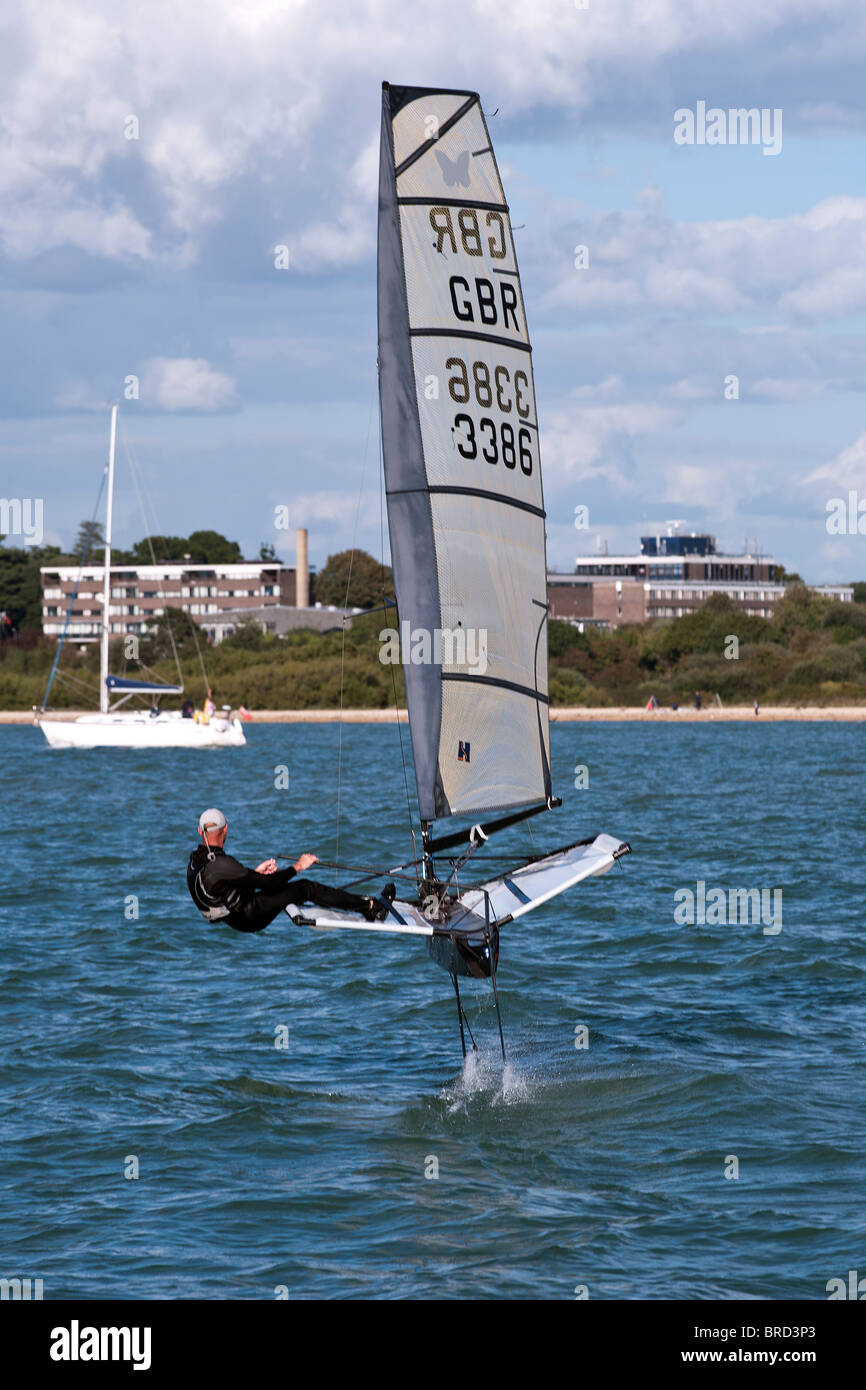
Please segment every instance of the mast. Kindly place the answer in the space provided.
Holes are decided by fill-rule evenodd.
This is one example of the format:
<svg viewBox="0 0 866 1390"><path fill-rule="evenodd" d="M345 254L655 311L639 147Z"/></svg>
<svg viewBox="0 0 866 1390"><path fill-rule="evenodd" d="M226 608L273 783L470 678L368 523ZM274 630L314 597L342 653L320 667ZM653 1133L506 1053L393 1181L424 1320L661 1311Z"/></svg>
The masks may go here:
<svg viewBox="0 0 866 1390"><path fill-rule="evenodd" d="M108 486L104 562L103 607L103 615L100 664L100 712L107 713L109 709L109 693L106 681L108 675L110 634L110 593L111 587L110 568L116 435L117 405L114 404L111 411L110 437L108 467Z"/></svg>

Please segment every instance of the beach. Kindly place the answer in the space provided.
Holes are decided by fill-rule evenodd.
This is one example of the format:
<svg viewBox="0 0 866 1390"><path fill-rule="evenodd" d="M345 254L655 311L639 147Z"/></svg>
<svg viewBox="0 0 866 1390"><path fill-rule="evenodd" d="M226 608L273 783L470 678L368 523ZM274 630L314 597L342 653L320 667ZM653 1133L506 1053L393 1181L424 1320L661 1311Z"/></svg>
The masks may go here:
<svg viewBox="0 0 866 1390"><path fill-rule="evenodd" d="M763 720L767 722L866 722L866 704L830 706L762 706L757 717L752 705L721 707L704 706L700 711L691 706L674 709L664 707L651 711L641 707L557 707L550 710L551 722L658 722L711 721L722 722ZM408 722L407 710L357 709L340 711L333 709L255 711L251 723L329 723L338 722L372 724ZM33 723L33 711L0 711L0 724L18 725ZM51 719L73 720L87 711L83 710L51 711Z"/></svg>

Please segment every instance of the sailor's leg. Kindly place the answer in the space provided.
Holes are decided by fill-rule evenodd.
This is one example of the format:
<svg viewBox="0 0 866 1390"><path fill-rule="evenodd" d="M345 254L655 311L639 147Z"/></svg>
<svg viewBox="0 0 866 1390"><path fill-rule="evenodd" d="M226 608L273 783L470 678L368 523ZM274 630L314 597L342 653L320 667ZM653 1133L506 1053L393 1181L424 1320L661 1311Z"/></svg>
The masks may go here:
<svg viewBox="0 0 866 1390"><path fill-rule="evenodd" d="M297 895L286 900L294 903L310 902L318 906L337 908L356 912L366 916L370 907L370 899L306 879L296 879L288 886L295 890Z"/></svg>
<svg viewBox="0 0 866 1390"><path fill-rule="evenodd" d="M284 908L285 902L277 903L277 899L282 897L281 893L271 895L261 895L242 912L232 913L227 920L228 924L236 930L247 933L254 933L262 930L272 922Z"/></svg>
<svg viewBox="0 0 866 1390"><path fill-rule="evenodd" d="M309 886L305 880L293 879L289 884L272 892L257 892L255 898L247 904L243 911L232 915L229 921L237 930L248 932L259 931L269 924L290 904L297 904L307 900L306 890Z"/></svg>

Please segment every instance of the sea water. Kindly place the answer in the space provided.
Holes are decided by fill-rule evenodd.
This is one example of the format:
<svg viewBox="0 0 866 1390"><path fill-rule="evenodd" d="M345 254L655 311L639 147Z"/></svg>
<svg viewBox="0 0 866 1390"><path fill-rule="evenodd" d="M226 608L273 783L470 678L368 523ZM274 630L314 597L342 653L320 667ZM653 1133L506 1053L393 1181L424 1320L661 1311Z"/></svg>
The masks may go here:
<svg viewBox="0 0 866 1390"><path fill-rule="evenodd" d="M866 1033L863 883L863 724L714 723L559 724L553 728L554 785L565 806L492 840L488 871L603 830L629 840L634 852L603 879L588 881L503 930L498 984L507 1052L503 1067L490 985L465 981L464 1004L479 1050L462 1064L454 989L416 938L315 933L280 919L258 936L203 923L186 894L184 871L200 810L217 804L229 818L229 849L246 862L305 851L357 867L395 865L412 855L403 760L411 787L408 735L394 726L344 726L328 725L250 725L246 749L214 751L51 751L34 727L0 729L3 766L2 966L0 970L0 1277L42 1279L45 1298L827 1298L827 1282L866 1264L863 1205ZM781 930L769 934L759 920L676 921L677 902L697 887L781 890ZM327 883L359 876L318 867Z"/></svg>

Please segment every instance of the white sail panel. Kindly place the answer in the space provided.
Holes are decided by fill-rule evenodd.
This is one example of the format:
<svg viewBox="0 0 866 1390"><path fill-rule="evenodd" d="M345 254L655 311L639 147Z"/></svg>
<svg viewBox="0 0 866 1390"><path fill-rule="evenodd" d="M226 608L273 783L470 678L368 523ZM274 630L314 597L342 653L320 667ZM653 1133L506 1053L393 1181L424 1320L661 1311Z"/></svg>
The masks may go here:
<svg viewBox="0 0 866 1390"><path fill-rule="evenodd" d="M529 340L507 214L497 209L479 209L434 203L400 208L410 320L413 328L443 329L456 328L464 332L480 332L493 339L529 345Z"/></svg>
<svg viewBox="0 0 866 1390"><path fill-rule="evenodd" d="M396 592L401 625L436 637L425 650L421 642L404 663L421 818L483 812L550 798L544 509L530 345L507 205L477 94L390 87L384 91L380 186L379 269L380 381L384 462Z"/></svg>
<svg viewBox="0 0 866 1390"><path fill-rule="evenodd" d="M539 461L538 434L529 354L509 347L441 336L413 338L412 354L427 478L431 486L450 484L485 488L517 503L544 510ZM443 430L443 415L447 417L448 428Z"/></svg>
<svg viewBox="0 0 866 1390"><path fill-rule="evenodd" d="M475 814L480 807L502 807L527 804L539 800L540 765L539 746L540 731L537 712L526 698L506 690L465 682L443 682L442 734L445 750L458 749L457 758L443 757L441 764L443 787L452 814ZM498 724L508 732L509 743L507 750L489 736L490 727ZM470 761L459 760L459 745L470 750ZM545 742L547 735L547 719L544 723Z"/></svg>
<svg viewBox="0 0 866 1390"><path fill-rule="evenodd" d="M469 93L436 91L431 89L419 92L417 100L406 102L394 110L392 122L393 136L393 162L399 168L433 133L434 129L440 129L466 105Z"/></svg>

